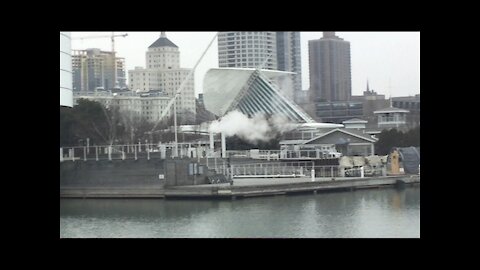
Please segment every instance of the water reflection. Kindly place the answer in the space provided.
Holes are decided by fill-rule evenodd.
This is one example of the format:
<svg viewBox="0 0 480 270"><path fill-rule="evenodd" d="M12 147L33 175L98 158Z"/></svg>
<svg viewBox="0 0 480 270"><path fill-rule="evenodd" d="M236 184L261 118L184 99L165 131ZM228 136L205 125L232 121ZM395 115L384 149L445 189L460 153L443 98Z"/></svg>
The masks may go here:
<svg viewBox="0 0 480 270"><path fill-rule="evenodd" d="M412 187L401 190L397 190L392 188L329 193L253 198L232 201L204 200L179 200L133 199L122 200L108 199L88 200L74 199L65 199L60 201L60 237L263 237L416 237L420 236L420 187Z"/></svg>
<svg viewBox="0 0 480 270"><path fill-rule="evenodd" d="M166 218L190 218L194 215L198 215L206 211L213 211L218 208L218 201L199 201L189 200L167 201L155 199L61 199L60 206L60 216L84 216L108 218L111 217L124 218L149 218L159 216Z"/></svg>

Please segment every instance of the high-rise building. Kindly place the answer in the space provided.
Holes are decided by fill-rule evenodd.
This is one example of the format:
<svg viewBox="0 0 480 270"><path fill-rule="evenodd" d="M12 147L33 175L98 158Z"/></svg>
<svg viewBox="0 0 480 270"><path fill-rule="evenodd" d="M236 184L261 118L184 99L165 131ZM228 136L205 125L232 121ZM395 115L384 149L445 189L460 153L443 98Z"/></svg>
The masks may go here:
<svg viewBox="0 0 480 270"><path fill-rule="evenodd" d="M294 90L297 94L299 90L302 91L302 78L301 57L301 53L300 32L276 32L277 52L277 60L278 70L295 72L296 73L293 77Z"/></svg>
<svg viewBox="0 0 480 270"><path fill-rule="evenodd" d="M154 43L150 45L146 54L146 65L147 69L176 69L180 68L180 53L177 45L176 45L167 38L165 32L161 32L161 36Z"/></svg>
<svg viewBox="0 0 480 270"><path fill-rule="evenodd" d="M351 95L351 73L350 42L344 40L336 36L334 32L324 32L323 37L317 40L309 40L309 56L310 78L310 89L314 102L350 101Z"/></svg>
<svg viewBox="0 0 480 270"><path fill-rule="evenodd" d="M72 85L72 71L71 48L71 41L70 32L60 32L60 106L66 106L71 107L73 106Z"/></svg>
<svg viewBox="0 0 480 270"><path fill-rule="evenodd" d="M149 46L146 55L146 68L141 67L137 67L133 70L128 70L129 78L129 86L131 90L140 92L155 91L159 91L170 97L174 96L192 69L184 68L180 68L180 54L178 46L167 38L165 32L162 32L159 38ZM179 114L184 114L186 119L194 120L196 109L196 103L194 91L194 73L184 84L183 90L176 99L176 109Z"/></svg>
<svg viewBox="0 0 480 270"><path fill-rule="evenodd" d="M281 92L292 99L294 96L294 91L302 91L301 80L301 63L300 36L300 32L220 32L218 36L218 51L219 67L250 68L259 68L271 70L280 70L284 71L295 72L295 75L286 75L276 78L274 83L277 84Z"/></svg>
<svg viewBox="0 0 480 270"><path fill-rule="evenodd" d="M109 51L101 51L100 49L92 48L94 49L78 50L74 50L72 59L73 75L73 91L84 91L82 92L93 91L98 88L102 88L105 90L110 90L117 87L122 88L126 88L125 67L124 58L114 57L113 53ZM115 67L117 72L116 81L115 80Z"/></svg>
<svg viewBox="0 0 480 270"><path fill-rule="evenodd" d="M276 32L220 32L218 35L218 53L219 67L254 68L272 69L277 70ZM264 65L264 63L267 58L268 59Z"/></svg>

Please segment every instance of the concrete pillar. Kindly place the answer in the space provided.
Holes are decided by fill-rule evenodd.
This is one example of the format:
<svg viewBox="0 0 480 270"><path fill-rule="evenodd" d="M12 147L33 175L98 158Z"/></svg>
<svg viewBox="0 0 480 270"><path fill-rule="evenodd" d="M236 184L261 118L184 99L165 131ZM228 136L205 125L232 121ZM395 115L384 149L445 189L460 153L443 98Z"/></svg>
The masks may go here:
<svg viewBox="0 0 480 270"><path fill-rule="evenodd" d="M134 152L135 160L137 160L137 149L134 145Z"/></svg>
<svg viewBox="0 0 480 270"><path fill-rule="evenodd" d="M364 178L364 168L362 165L360 168L360 177L363 178Z"/></svg>
<svg viewBox="0 0 480 270"><path fill-rule="evenodd" d="M97 161L99 160L98 155L98 146L95 146L96 162Z"/></svg>
<svg viewBox="0 0 480 270"><path fill-rule="evenodd" d="M112 150L111 152L112 149L110 145L108 148L108 159L111 160L112 160L111 156Z"/></svg>
<svg viewBox="0 0 480 270"><path fill-rule="evenodd" d="M187 152L188 158L193 158L196 156L193 156L191 145L192 144L188 144L188 147Z"/></svg>
<svg viewBox="0 0 480 270"><path fill-rule="evenodd" d="M338 176L342 177L345 177L345 168L344 167L340 167L339 170L340 170L339 174L341 174Z"/></svg>
<svg viewBox="0 0 480 270"><path fill-rule="evenodd" d="M63 154L63 148L60 148L60 162L63 162L64 161Z"/></svg>
<svg viewBox="0 0 480 270"><path fill-rule="evenodd" d="M88 160L87 159L86 156L86 152L87 148L85 146L84 148L84 152L83 150L84 154L84 161Z"/></svg>
<svg viewBox="0 0 480 270"><path fill-rule="evenodd" d="M213 132L210 131L209 135L210 145L210 150L209 148L210 154L213 154L214 150L214 141Z"/></svg>
<svg viewBox="0 0 480 270"><path fill-rule="evenodd" d="M165 159L166 157L166 146L161 144L159 147L160 151L160 155L161 159Z"/></svg>
<svg viewBox="0 0 480 270"><path fill-rule="evenodd" d="M221 140L222 154L222 158L227 158L226 153L226 142L225 135L222 131L221 136Z"/></svg>
<svg viewBox="0 0 480 270"><path fill-rule="evenodd" d="M315 171L313 167L312 166L311 175L311 180L312 182L315 181Z"/></svg>
<svg viewBox="0 0 480 270"><path fill-rule="evenodd" d="M197 162L200 163L200 157L202 152L201 151L200 146L200 142L199 140L196 150Z"/></svg>

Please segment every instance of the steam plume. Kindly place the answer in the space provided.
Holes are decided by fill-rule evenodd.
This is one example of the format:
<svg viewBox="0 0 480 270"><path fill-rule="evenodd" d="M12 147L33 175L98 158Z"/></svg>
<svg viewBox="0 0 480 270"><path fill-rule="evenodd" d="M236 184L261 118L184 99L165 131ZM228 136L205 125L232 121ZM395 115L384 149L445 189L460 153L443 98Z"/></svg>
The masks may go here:
<svg viewBox="0 0 480 270"><path fill-rule="evenodd" d="M226 137L237 136L252 143L256 143L259 141L269 141L279 134L294 129L296 125L292 123L285 117L279 115L275 115L269 118L268 118L263 114L256 114L251 119L237 110L230 112L220 119L211 123L210 130L216 133L224 133Z"/></svg>

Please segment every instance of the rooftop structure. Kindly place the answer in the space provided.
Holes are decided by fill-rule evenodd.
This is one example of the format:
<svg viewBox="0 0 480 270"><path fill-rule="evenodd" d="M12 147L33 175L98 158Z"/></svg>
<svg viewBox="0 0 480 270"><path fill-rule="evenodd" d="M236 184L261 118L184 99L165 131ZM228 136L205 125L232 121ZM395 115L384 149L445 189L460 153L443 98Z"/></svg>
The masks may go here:
<svg viewBox="0 0 480 270"><path fill-rule="evenodd" d="M393 107L391 104L390 107L389 107L374 111L374 114L378 116L378 128L381 129L391 129L389 128L405 129L406 127L406 115L410 112L407 110Z"/></svg>

